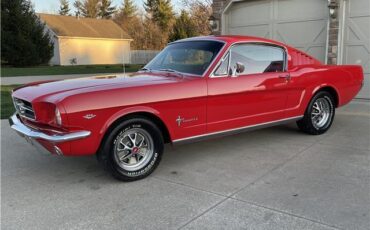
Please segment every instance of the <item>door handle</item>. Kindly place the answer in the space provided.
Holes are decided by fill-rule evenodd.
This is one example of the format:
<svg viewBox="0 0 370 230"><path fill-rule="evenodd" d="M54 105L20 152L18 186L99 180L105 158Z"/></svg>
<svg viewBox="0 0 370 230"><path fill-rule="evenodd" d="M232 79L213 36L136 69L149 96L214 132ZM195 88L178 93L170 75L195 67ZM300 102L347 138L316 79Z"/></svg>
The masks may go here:
<svg viewBox="0 0 370 230"><path fill-rule="evenodd" d="M290 74L283 74L278 76L280 77L278 78L282 78L287 80L288 82L290 79Z"/></svg>

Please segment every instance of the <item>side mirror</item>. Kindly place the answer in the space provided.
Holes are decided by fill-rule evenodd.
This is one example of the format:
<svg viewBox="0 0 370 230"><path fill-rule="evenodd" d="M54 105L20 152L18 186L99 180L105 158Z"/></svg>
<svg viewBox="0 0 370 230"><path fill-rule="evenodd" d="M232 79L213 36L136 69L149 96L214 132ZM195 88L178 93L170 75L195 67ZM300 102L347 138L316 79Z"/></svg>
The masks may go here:
<svg viewBox="0 0 370 230"><path fill-rule="evenodd" d="M235 66L233 67L231 77L237 77L237 74L243 73L245 69L245 68L244 64L240 62L236 62Z"/></svg>

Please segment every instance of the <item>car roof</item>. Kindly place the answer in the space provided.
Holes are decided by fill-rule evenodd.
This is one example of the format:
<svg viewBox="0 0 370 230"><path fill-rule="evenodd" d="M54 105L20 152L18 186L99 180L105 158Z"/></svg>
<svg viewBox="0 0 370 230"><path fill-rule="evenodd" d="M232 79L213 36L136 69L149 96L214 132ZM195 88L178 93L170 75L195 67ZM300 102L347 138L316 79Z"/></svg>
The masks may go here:
<svg viewBox="0 0 370 230"><path fill-rule="evenodd" d="M288 54L297 53L303 54L306 57L313 60L318 63L322 63L321 62L304 52L292 47L288 45L274 40L263 38L251 36L233 35L212 35L210 36L201 36L183 39L170 43L171 44L180 42L193 41L216 41L223 42L230 45L231 44L238 42L242 42L261 43L265 43L278 46L283 47L287 50Z"/></svg>
<svg viewBox="0 0 370 230"><path fill-rule="evenodd" d="M173 42L174 43L188 41L193 41L210 40L219 41L228 43L241 42L262 42L274 44L282 46L288 47L287 45L280 42L264 38L256 37L252 36L232 35L212 35L210 36L201 36L183 39Z"/></svg>

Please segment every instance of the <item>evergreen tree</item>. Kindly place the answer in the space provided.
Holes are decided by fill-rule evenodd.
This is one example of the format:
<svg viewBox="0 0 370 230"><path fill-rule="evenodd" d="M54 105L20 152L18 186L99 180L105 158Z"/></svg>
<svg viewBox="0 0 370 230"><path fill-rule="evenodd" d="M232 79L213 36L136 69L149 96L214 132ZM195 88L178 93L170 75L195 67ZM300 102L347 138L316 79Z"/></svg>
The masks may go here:
<svg viewBox="0 0 370 230"><path fill-rule="evenodd" d="M76 0L73 5L74 6L76 10L75 12L75 16L77 17L81 16L82 12L82 2L80 0Z"/></svg>
<svg viewBox="0 0 370 230"><path fill-rule="evenodd" d="M110 19L115 12L116 11L116 7L115 6L111 6L112 4L111 0L101 0L99 10L99 15L101 18Z"/></svg>
<svg viewBox="0 0 370 230"><path fill-rule="evenodd" d="M120 14L124 17L126 18L130 18L137 15L137 8L134 4L132 0L124 0L122 6L120 10Z"/></svg>
<svg viewBox="0 0 370 230"><path fill-rule="evenodd" d="M69 9L69 4L68 0L60 0L60 5L59 14L62 15L69 15L70 7Z"/></svg>
<svg viewBox="0 0 370 230"><path fill-rule="evenodd" d="M144 5L146 11L149 15L152 21L153 21L165 32L169 32L170 29L172 25L174 17L174 14L172 6L170 0L147 0L144 4Z"/></svg>
<svg viewBox="0 0 370 230"><path fill-rule="evenodd" d="M82 2L81 11L81 12L84 17L93 18L97 18L99 15L99 0L85 0Z"/></svg>
<svg viewBox="0 0 370 230"><path fill-rule="evenodd" d="M177 17L174 25L172 33L170 37L170 41L174 41L185 38L196 36L197 34L195 30L194 22L192 20L189 14L184 10L182 10L180 16Z"/></svg>
<svg viewBox="0 0 370 230"><path fill-rule="evenodd" d="M50 37L47 33L43 33L45 28L35 13L31 3L29 0L1 0L1 7L1 60L13 66L30 66L42 64L47 64L53 54L53 45Z"/></svg>

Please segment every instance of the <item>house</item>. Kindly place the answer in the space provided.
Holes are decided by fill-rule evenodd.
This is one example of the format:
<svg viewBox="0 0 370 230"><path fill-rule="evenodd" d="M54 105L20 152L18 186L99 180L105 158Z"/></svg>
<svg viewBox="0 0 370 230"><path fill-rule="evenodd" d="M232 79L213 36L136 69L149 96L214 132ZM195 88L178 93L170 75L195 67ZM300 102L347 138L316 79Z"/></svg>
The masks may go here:
<svg viewBox="0 0 370 230"><path fill-rule="evenodd" d="M370 99L370 0L364 0L249 0L213 0L213 14L211 22L213 24L214 34L228 34L251 35L269 38L280 41L302 50L322 61L329 64L355 64L362 65L365 75L365 84L362 90L357 97L361 98Z"/></svg>
<svg viewBox="0 0 370 230"><path fill-rule="evenodd" d="M54 55L50 61L50 65L81 65L104 64L115 64L130 63L130 43L132 40L130 36L119 26L111 20L96 19L88 18L79 18L71 16L66 16L47 14L38 14L41 21L45 23L46 27L46 31L50 34L54 43Z"/></svg>

